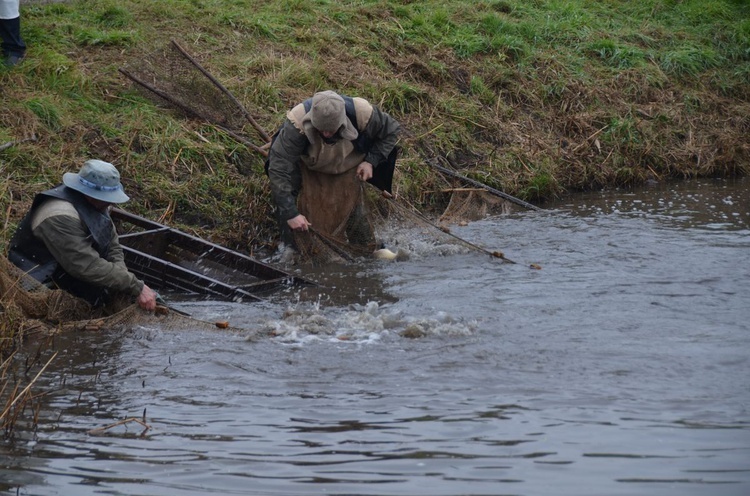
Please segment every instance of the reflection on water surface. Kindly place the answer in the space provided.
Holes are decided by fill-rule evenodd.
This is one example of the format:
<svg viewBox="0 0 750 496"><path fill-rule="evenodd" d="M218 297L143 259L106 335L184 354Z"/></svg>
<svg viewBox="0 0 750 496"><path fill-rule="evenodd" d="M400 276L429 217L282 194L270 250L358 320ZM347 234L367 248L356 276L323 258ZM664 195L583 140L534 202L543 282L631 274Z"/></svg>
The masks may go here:
<svg viewBox="0 0 750 496"><path fill-rule="evenodd" d="M502 264L469 250L448 254L417 253L406 262L367 261L361 265L314 273L325 285L319 292L291 292L262 303L180 302L179 307L205 320L227 319L249 332L139 330L57 337L58 357L38 388L49 392L37 431L24 431L0 449L0 488L12 494L164 494L517 495L575 494L580 495L750 495L749 343L750 339L750 222L748 182L720 180L658 185L638 191L612 191L579 196L551 206L547 212L520 212L455 228L456 233L489 249L501 249L519 265ZM144 416L151 429L128 423L95 436L88 432L127 418ZM260 330L263 340L245 339ZM530 263L540 263L542 270L528 270Z"/></svg>

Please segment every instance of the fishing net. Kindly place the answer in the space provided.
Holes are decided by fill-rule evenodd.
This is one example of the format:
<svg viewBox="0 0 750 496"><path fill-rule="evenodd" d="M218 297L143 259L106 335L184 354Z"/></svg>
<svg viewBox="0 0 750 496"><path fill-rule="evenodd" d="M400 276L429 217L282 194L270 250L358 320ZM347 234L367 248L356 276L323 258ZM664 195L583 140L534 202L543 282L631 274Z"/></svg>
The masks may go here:
<svg viewBox="0 0 750 496"><path fill-rule="evenodd" d="M363 191L354 169L336 175L314 172L303 166L301 170L303 178L303 187L298 198L298 207L301 214L305 216L312 225L312 229L306 232L293 232L294 240L299 254L298 261L315 265L323 265L334 262L351 261L359 257L371 254L376 248L374 230L368 218L363 196Z"/></svg>
<svg viewBox="0 0 750 496"><path fill-rule="evenodd" d="M141 57L138 61L121 68L120 72L137 84L137 88L150 98L161 104L176 108L191 117L195 117L211 123L223 129L234 138L265 155L265 149L253 143L249 136L247 125L252 126L264 145L270 141L269 136L231 93L190 55L174 41L164 47Z"/></svg>
<svg viewBox="0 0 750 496"><path fill-rule="evenodd" d="M34 332L41 332L50 334L62 331L126 330L144 327L162 330L216 330L217 328L247 332L243 329L232 328L225 322L207 322L195 319L163 306L157 306L157 310L153 312L144 311L137 305L131 303L129 298L119 298L102 308L92 308L88 302L73 296L65 291L50 289L33 279L10 262L4 257L0 257L0 327L5 326L17 330L14 334L19 340Z"/></svg>
<svg viewBox="0 0 750 496"><path fill-rule="evenodd" d="M307 263L317 266L355 261L364 257L402 260L413 257L454 254L474 250L510 262L502 253L485 249L454 234L446 220L457 221L470 217L474 220L482 218L490 205L498 211L503 209L504 199L484 199L479 191L458 202L452 199L454 207L450 207L440 216L430 218L413 205L364 183L360 183L355 189L359 194L358 202L348 210L342 210L335 214L331 209L316 214L321 215L337 216L339 220L335 228L328 233L314 227L306 232L294 232L294 239L298 253L296 263ZM304 211L305 206L300 204L300 211ZM452 213L452 208L457 209L457 214Z"/></svg>
<svg viewBox="0 0 750 496"><path fill-rule="evenodd" d="M449 198L445 212L435 221L425 218L417 209L371 191L363 191L352 171L339 177L328 175L317 176L303 170L303 188L297 203L300 212L307 217L313 227L309 232L293 232L294 243L298 253L295 262L322 265L334 262L351 261L363 256L368 256L388 242L388 233L399 232L397 240L390 240L391 244L406 244L412 246L459 246L485 250L449 234L447 225L462 224L491 215L507 213L509 205L501 192L494 193L477 182L435 165L434 169L454 183L463 185L439 193ZM265 156L270 139L239 101L214 77L174 41L162 48L119 70L136 84L147 96L178 109L188 115L202 119L223 129L235 139ZM248 122L262 139L263 146L256 146L247 136ZM413 236L404 236L404 229L417 230L419 240L400 241Z"/></svg>
<svg viewBox="0 0 750 496"><path fill-rule="evenodd" d="M431 256L436 254L445 255L474 251L505 259L502 254L471 242L453 233L450 226L437 213L433 216L422 212L419 208L400 198L395 198L370 187L367 196L368 213L379 243L396 253L397 259L424 255Z"/></svg>
<svg viewBox="0 0 750 496"><path fill-rule="evenodd" d="M463 188L450 190L450 199L448 205L442 214L439 219L439 223L443 225L459 224L459 225L478 220L494 215L504 215L510 213L511 209L508 201L493 195L486 191L478 188Z"/></svg>

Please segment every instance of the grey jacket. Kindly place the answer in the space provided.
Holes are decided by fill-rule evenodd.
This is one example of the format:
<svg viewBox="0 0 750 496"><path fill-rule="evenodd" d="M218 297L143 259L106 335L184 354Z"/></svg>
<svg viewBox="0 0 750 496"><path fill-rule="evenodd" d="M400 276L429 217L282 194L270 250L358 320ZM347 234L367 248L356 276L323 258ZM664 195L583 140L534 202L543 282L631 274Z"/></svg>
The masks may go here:
<svg viewBox="0 0 750 496"><path fill-rule="evenodd" d="M66 214L58 214L45 219L33 229L33 235L44 244L63 270L71 276L85 283L113 292L122 292L135 296L141 293L144 283L129 271L124 261L124 253L113 225L106 259L100 256L92 245L89 233L79 217ZM51 200L47 203L62 202L62 200Z"/></svg>
<svg viewBox="0 0 750 496"><path fill-rule="evenodd" d="M269 153L269 163L268 172L273 199L279 211L280 218L287 220L299 215L296 203L296 198L302 186L302 178L300 170L300 164L316 160L308 155L311 143L303 128L300 117L305 112L299 108L304 104L299 104L290 111L273 144ZM357 127L360 134L365 134L366 150L354 150L350 153L363 155L363 160L372 164L374 168L386 160L396 144L400 127L400 123L375 106L362 99L357 98L359 107L364 103L367 108L365 112L357 111Z"/></svg>
<svg viewBox="0 0 750 496"><path fill-rule="evenodd" d="M108 213L96 211L94 207L85 202L83 195L63 186L38 194L31 209L22 221L10 244L9 260L45 284L54 283L78 296L91 300L103 295L105 291L109 293L120 292L136 296L143 290L144 283L128 270L124 262L124 253L116 232Z"/></svg>

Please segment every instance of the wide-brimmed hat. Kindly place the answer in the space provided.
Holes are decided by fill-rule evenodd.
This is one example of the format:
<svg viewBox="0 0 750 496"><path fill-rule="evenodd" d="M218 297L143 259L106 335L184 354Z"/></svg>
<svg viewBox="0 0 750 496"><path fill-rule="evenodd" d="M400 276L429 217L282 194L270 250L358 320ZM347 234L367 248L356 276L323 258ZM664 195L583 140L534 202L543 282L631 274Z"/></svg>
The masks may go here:
<svg viewBox="0 0 750 496"><path fill-rule="evenodd" d="M303 123L308 120L316 130L335 133L338 132L342 139L350 140L355 140L358 136L358 132L356 128L347 117L345 109L345 103L342 96L333 91L328 90L316 93L313 97L310 110L303 118Z"/></svg>
<svg viewBox="0 0 750 496"><path fill-rule="evenodd" d="M62 176L64 185L94 199L110 203L124 203L130 199L124 192L122 184L120 182L120 175L116 168L110 163L95 159L91 159L84 163L79 173L66 173Z"/></svg>

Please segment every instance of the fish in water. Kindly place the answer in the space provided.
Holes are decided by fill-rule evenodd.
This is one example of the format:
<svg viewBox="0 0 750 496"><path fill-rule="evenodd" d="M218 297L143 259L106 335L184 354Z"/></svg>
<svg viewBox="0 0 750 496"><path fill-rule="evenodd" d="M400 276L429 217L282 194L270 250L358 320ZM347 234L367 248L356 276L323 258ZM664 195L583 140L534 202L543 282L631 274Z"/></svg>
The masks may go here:
<svg viewBox="0 0 750 496"><path fill-rule="evenodd" d="M374 258L384 260L396 260L401 261L409 259L409 254L404 249L400 249L395 253L387 248L381 248L374 251L373 254Z"/></svg>

